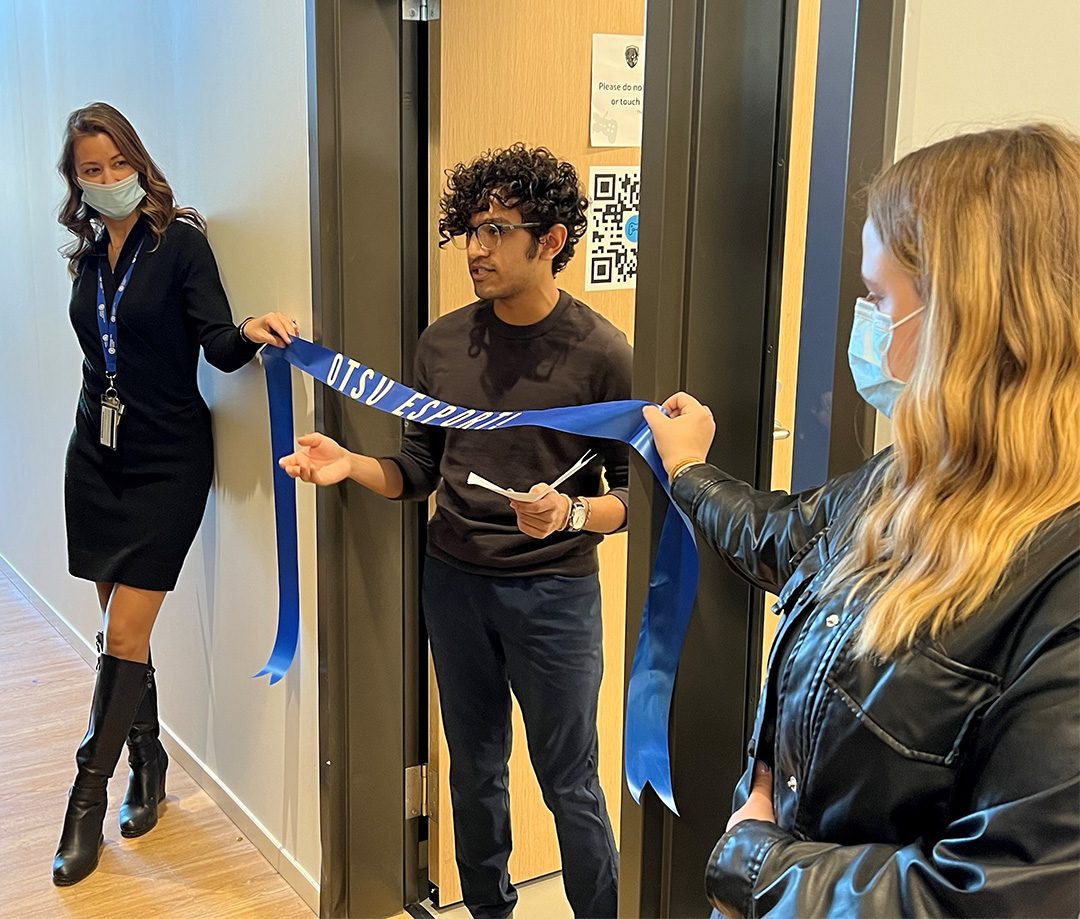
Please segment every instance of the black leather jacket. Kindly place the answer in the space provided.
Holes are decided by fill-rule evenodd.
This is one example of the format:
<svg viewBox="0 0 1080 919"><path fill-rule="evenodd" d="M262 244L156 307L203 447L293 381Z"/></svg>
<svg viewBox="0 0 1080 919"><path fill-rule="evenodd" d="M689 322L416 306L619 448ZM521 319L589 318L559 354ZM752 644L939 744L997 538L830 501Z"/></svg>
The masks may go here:
<svg viewBox="0 0 1080 919"><path fill-rule="evenodd" d="M803 494L762 493L706 464L692 468L677 479L673 495L711 546L746 580L779 595L780 633L797 629L780 673L770 659L768 681L779 681L773 757L773 797L777 823L745 820L720 839L709 861L705 885L712 904L734 914L803 917L981 916L1077 917L1080 906L1080 508L1075 506L1046 525L985 608L937 641L923 641L900 658L880 664L855 658L851 646L863 611L856 599L846 611L841 598L818 593L825 574L838 560L837 525L862 493L877 458L853 473ZM735 808L746 802L767 694L763 693L746 771L734 794Z"/></svg>

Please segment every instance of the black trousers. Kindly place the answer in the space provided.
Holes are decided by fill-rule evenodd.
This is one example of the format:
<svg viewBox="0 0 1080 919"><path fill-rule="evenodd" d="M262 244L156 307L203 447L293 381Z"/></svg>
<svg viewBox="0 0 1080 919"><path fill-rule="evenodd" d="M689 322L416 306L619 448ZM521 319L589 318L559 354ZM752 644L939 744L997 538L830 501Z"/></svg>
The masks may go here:
<svg viewBox="0 0 1080 919"><path fill-rule="evenodd" d="M524 719L530 756L547 807L554 813L567 897L578 919L616 917L618 858L598 774L597 705L603 667L600 595L598 576L501 578L471 574L428 556L423 579L423 604L440 691L442 716L450 753L450 782L458 864L466 906L476 919L501 919L511 913L518 898L506 868L512 847L508 787L508 762L511 746L511 689L519 702Z"/></svg>

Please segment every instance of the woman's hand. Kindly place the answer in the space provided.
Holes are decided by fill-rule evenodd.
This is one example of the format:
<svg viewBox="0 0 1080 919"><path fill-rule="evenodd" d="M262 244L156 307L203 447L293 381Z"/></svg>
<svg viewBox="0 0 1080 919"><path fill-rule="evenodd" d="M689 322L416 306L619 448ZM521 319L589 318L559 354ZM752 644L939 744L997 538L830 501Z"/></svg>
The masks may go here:
<svg viewBox="0 0 1080 919"><path fill-rule="evenodd" d="M524 533L536 539L543 539L552 534L565 528L568 520L572 501L565 495L553 490L546 483L539 483L530 489L530 493L547 492L543 497L532 503L510 501L511 506L517 515L518 528Z"/></svg>
<svg viewBox="0 0 1080 919"><path fill-rule="evenodd" d="M243 337L254 343L267 344L280 348L290 344L293 335L297 334L298 328L296 321L279 312L271 312L264 315L246 320L242 325L242 333Z"/></svg>
<svg viewBox="0 0 1080 919"><path fill-rule="evenodd" d="M350 457L351 453L331 438L316 432L299 437L297 442L300 447L297 451L279 459L279 465L292 477L317 485L331 485L342 481L350 476L352 467Z"/></svg>
<svg viewBox="0 0 1080 919"><path fill-rule="evenodd" d="M663 405L666 415L654 406L646 406L643 411L645 419L652 431L657 449L666 469L670 475L673 466L691 458L705 459L715 434L715 424L711 410L687 393L679 392L669 398Z"/></svg>
<svg viewBox="0 0 1080 919"><path fill-rule="evenodd" d="M773 776L771 771L767 765L761 761L756 761L753 775L751 791L745 804L732 814L725 829L730 832L737 824L745 820L760 820L776 823L772 796Z"/></svg>

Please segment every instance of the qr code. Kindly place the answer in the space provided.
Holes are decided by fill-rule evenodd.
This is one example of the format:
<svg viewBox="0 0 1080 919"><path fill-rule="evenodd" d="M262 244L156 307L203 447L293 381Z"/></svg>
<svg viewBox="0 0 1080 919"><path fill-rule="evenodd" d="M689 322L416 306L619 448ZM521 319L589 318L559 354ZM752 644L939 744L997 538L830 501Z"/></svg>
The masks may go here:
<svg viewBox="0 0 1080 919"><path fill-rule="evenodd" d="M586 268L586 290L623 289L635 287L637 268L638 215L640 192L640 167L591 167L589 177L590 204L588 218Z"/></svg>

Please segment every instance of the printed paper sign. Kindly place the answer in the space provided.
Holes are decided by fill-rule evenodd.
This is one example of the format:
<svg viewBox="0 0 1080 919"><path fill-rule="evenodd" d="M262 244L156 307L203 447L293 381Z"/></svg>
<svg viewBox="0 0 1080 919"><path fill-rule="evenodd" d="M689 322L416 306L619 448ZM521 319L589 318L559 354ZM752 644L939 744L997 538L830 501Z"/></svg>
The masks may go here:
<svg viewBox="0 0 1080 919"><path fill-rule="evenodd" d="M641 147L644 74L644 35L593 34L593 43L591 105L591 145L599 147Z"/></svg>

